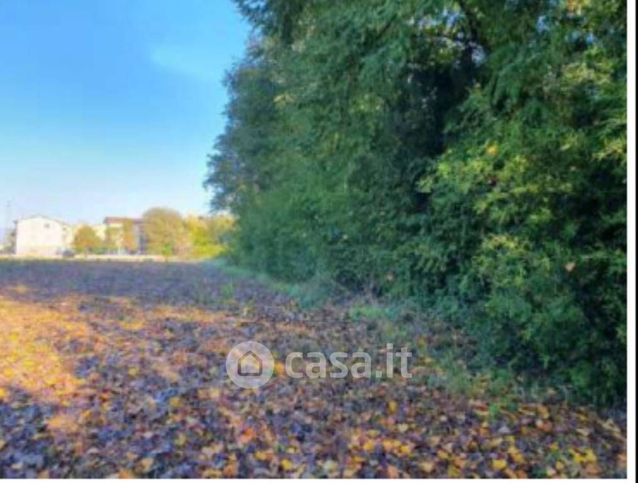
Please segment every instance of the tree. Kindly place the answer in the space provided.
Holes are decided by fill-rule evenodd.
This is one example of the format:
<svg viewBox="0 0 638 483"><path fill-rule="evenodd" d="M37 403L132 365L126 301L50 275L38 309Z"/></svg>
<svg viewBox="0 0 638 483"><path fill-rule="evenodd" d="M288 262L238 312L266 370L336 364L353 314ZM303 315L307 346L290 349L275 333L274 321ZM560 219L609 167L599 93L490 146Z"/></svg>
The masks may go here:
<svg viewBox="0 0 638 483"><path fill-rule="evenodd" d="M190 255L195 258L212 258L217 257L226 252L228 243L228 238L233 226L233 219L227 215L217 215L208 217L189 216L185 220L185 224L189 239Z"/></svg>
<svg viewBox="0 0 638 483"><path fill-rule="evenodd" d="M139 244L139 240L134 223L130 220L124 220L122 228L122 246L124 250L130 254L136 253L140 250Z"/></svg>
<svg viewBox="0 0 638 483"><path fill-rule="evenodd" d="M122 245L122 230L117 227L108 227L105 233L105 237L103 246L104 250L108 253L117 253Z"/></svg>
<svg viewBox="0 0 638 483"><path fill-rule="evenodd" d="M230 255L235 261L285 280L328 278L348 288L391 297L411 297L474 335L482 359L532 373L543 371L571 385L579 394L605 401L623 394L626 376L626 8L621 0L542 2L507 0L441 0L437 2L372 0L325 2L269 0L237 0L240 9L261 33L249 46L244 59L228 75L227 126L209 158L207 184L212 190L212 207L229 209L237 218Z"/></svg>
<svg viewBox="0 0 638 483"><path fill-rule="evenodd" d="M103 242L96 233L94 229L87 225L83 225L75 232L73 243L74 250L78 253L85 254L95 254L100 253L103 249Z"/></svg>
<svg viewBox="0 0 638 483"><path fill-rule="evenodd" d="M181 215L177 211L167 208L152 208L144 213L142 222L146 251L151 254L161 255L166 257L170 256L185 255L187 247L187 239L185 227Z"/></svg>

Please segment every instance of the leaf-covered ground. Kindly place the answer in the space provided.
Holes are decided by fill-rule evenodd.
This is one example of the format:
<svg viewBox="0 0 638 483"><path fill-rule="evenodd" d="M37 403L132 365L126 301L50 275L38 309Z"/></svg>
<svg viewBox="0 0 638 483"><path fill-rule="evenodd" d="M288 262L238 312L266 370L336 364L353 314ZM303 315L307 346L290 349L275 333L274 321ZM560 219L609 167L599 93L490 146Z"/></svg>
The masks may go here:
<svg viewBox="0 0 638 483"><path fill-rule="evenodd" d="M209 265L182 264L63 262L0 262L0 477L84 477L277 477L429 477L492 476L496 477L625 476L626 451L624 419L558 401L541 403L512 396L507 407L496 410L488 396L463 397L441 386L427 383L441 370L425 350L428 340L414 341L411 379L292 379L283 374L279 363L274 378L258 391L239 389L225 375L225 356L231 346L248 339L267 344L279 362L291 351L367 350L376 354L386 344L368 324L352 322L338 306L304 312L291 300L252 281L233 279Z"/></svg>

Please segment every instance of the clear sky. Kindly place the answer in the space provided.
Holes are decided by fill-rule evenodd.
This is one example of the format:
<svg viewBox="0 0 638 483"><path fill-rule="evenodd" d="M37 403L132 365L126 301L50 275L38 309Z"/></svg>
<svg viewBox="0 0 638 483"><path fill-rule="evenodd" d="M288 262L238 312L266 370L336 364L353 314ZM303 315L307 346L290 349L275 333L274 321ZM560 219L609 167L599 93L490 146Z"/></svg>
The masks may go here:
<svg viewBox="0 0 638 483"><path fill-rule="evenodd" d="M228 96L222 83L224 74L241 55L250 31L231 0L0 0L0 226L5 225L6 203L10 200L12 219L40 213L72 222L99 222L106 215L138 216L151 206L170 206L184 213L206 213L208 196L202 187L207 154L224 125L223 110Z"/></svg>

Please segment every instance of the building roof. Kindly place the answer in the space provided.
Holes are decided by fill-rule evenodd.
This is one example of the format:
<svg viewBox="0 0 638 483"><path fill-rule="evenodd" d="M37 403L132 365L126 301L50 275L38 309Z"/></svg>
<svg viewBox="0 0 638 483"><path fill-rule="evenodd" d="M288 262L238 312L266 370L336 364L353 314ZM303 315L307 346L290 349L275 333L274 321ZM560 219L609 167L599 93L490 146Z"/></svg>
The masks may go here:
<svg viewBox="0 0 638 483"><path fill-rule="evenodd" d="M22 221L39 218L46 219L67 226L71 226L70 224L64 221L58 219L43 215L31 215L33 216L29 216L18 219L14 221L16 224Z"/></svg>

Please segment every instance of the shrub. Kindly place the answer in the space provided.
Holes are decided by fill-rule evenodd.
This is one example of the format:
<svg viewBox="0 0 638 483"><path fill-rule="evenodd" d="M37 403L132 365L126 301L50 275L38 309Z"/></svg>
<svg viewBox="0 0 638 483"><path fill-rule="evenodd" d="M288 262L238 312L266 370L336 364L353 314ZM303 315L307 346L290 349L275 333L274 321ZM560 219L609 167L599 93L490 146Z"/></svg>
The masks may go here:
<svg viewBox="0 0 638 483"><path fill-rule="evenodd" d="M623 396L626 377L626 56L625 5L620 1L583 2L449 1L433 2L368 0L329 3L296 1L259 3L239 0L241 9L262 33L226 80L231 94L227 128L210 159L207 183L215 189L214 206L231 209L238 218L230 255L237 262L288 281L329 278L342 286L372 294L414 299L475 335L484 355L493 362L570 383L581 395L605 402Z"/></svg>

